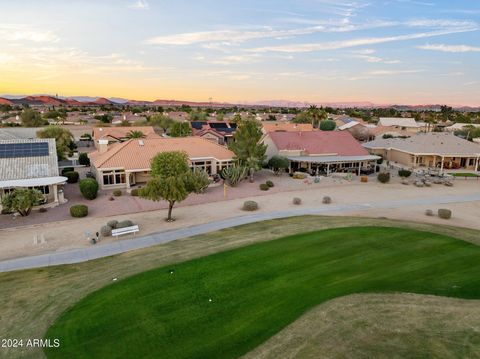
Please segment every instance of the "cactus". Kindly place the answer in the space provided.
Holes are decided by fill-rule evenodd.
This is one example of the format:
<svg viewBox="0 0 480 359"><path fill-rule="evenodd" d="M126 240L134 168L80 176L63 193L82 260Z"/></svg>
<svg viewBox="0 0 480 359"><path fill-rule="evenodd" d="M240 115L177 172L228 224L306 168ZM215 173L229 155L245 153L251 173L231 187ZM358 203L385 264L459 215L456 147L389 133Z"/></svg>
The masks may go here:
<svg viewBox="0 0 480 359"><path fill-rule="evenodd" d="M237 167L232 167L224 168L221 173L222 178L224 178L224 179L228 185L233 187L235 186L246 177L247 173L247 168L243 166L235 166Z"/></svg>

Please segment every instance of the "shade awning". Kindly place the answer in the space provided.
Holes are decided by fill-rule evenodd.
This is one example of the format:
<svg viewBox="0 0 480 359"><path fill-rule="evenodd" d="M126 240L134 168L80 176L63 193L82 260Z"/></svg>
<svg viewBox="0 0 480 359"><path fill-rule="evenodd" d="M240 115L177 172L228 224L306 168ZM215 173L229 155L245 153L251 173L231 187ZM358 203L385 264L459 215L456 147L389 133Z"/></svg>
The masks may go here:
<svg viewBox="0 0 480 359"><path fill-rule="evenodd" d="M51 185L56 184L62 184L67 182L67 178L62 176L57 176L55 177L44 177L40 178L22 179L14 180L0 181L0 188L28 187L41 186Z"/></svg>
<svg viewBox="0 0 480 359"><path fill-rule="evenodd" d="M297 162L318 163L341 163L370 161L374 161L380 159L380 156L372 155L365 155L363 156L286 156L291 161Z"/></svg>

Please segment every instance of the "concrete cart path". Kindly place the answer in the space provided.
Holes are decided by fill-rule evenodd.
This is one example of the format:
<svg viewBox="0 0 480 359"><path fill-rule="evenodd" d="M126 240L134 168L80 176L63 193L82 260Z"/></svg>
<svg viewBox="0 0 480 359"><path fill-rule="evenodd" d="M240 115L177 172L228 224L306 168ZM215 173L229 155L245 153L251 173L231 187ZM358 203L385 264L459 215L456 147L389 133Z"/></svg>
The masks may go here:
<svg viewBox="0 0 480 359"><path fill-rule="evenodd" d="M65 264L77 263L118 254L180 239L245 224L274 219L305 215L317 215L377 209L388 209L411 206L432 205L480 201L480 193L472 195L441 196L413 199L381 201L366 203L338 204L324 205L317 208L303 208L263 213L255 213L178 229L154 233L149 235L102 244L93 245L86 248L72 249L45 254L0 261L0 272L3 272Z"/></svg>

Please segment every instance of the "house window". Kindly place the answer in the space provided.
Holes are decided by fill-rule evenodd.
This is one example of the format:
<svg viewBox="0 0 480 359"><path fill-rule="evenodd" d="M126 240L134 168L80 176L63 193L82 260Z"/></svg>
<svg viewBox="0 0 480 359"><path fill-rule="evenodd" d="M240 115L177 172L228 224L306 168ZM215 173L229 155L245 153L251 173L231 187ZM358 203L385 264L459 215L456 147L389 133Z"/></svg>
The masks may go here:
<svg viewBox="0 0 480 359"><path fill-rule="evenodd" d="M45 195L50 193L50 187L48 186L38 186L34 187L29 187L30 189L34 189L39 191L43 194Z"/></svg>
<svg viewBox="0 0 480 359"><path fill-rule="evenodd" d="M469 166L474 166L475 162L475 159L471 158L470 160L469 158Z"/></svg>
<svg viewBox="0 0 480 359"><path fill-rule="evenodd" d="M105 185L109 185L122 184L126 183L126 179L125 172L124 170L113 170L109 171L103 171L103 184Z"/></svg>

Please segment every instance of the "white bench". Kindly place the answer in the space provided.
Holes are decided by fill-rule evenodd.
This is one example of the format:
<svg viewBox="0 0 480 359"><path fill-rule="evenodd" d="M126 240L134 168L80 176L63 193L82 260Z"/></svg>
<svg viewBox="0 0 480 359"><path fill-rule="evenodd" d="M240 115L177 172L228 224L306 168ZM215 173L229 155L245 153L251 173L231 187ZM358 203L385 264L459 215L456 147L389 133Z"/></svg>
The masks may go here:
<svg viewBox="0 0 480 359"><path fill-rule="evenodd" d="M113 237L117 237L121 235L139 232L139 226L137 225L133 225L135 226L131 226L112 230L112 235Z"/></svg>

